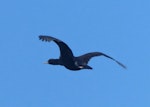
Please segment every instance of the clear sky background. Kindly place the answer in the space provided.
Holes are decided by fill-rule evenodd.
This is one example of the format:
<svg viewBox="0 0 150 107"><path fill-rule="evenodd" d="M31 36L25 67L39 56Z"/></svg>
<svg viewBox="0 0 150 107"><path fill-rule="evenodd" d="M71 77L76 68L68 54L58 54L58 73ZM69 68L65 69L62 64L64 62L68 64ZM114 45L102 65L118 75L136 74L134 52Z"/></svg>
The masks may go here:
<svg viewBox="0 0 150 107"><path fill-rule="evenodd" d="M67 0L0 0L0 50L1 48L0 57L0 107L150 107L150 0L73 0L75 1ZM64 41L70 46L76 56L81 55L87 52L98 51L103 52L118 60L126 65L128 69L126 70L119 66L113 61L104 57L98 57L94 58L90 61L89 65L93 67L93 70L82 70L78 72L72 72L61 66L55 66L42 64L50 58L59 58L59 50L56 44L52 42L48 43L39 41L38 37L40 34L51 35Z"/></svg>

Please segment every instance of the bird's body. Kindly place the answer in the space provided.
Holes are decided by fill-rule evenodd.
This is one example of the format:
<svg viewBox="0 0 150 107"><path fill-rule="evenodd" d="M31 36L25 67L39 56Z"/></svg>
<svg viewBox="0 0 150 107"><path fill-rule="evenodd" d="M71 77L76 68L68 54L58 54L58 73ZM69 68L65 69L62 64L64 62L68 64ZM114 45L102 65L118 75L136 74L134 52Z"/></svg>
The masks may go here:
<svg viewBox="0 0 150 107"><path fill-rule="evenodd" d="M102 55L113 60L117 63L124 68L126 68L125 66L118 61L111 57L103 53L99 52L93 52L89 53L76 57L74 56L72 51L67 44L60 40L50 36L41 35L40 34L39 39L43 41L49 41L47 42L53 41L57 44L60 50L60 55L59 59L49 59L47 63L49 64L56 65L61 65L66 67L67 69L72 70L90 69L91 69L93 68L87 65L89 60L93 57L97 56L101 56Z"/></svg>

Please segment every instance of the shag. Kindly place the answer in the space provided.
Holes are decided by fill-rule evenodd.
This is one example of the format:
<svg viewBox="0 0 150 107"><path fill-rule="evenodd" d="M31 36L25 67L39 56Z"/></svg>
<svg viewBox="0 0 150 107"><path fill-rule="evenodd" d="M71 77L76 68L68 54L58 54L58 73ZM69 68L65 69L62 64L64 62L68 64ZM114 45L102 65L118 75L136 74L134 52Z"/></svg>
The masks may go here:
<svg viewBox="0 0 150 107"><path fill-rule="evenodd" d="M65 67L70 70L76 70L87 69L91 69L93 68L89 66L88 63L91 58L97 56L104 56L111 59L121 66L121 67L125 68L127 67L115 59L101 52L92 52L76 57L74 56L72 51L67 44L60 40L56 38L49 36L44 35L40 35L39 38L40 40L45 41L49 41L47 42L53 41L57 44L60 50L60 55L59 59L50 59L45 63L55 65L61 65Z"/></svg>

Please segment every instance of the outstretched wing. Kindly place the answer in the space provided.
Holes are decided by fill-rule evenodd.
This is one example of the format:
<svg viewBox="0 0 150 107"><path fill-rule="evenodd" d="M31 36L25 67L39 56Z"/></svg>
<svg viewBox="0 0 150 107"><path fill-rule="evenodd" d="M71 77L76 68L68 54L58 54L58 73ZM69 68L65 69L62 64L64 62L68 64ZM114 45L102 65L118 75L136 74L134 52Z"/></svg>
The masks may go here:
<svg viewBox="0 0 150 107"><path fill-rule="evenodd" d="M92 57L98 56L102 55L98 52L93 52L89 53L82 55L78 57L77 58L76 56L77 60L81 60L79 62L87 64Z"/></svg>
<svg viewBox="0 0 150 107"><path fill-rule="evenodd" d="M115 59L103 53L99 52L90 52L92 53L88 53L78 57L76 58L80 59L87 64L89 60L93 57L97 56L101 56L101 55L113 60L114 61L118 64L124 68L125 68L127 67Z"/></svg>
<svg viewBox="0 0 150 107"><path fill-rule="evenodd" d="M60 52L60 57L66 58L70 59L68 58L73 58L73 54L71 50L67 44L60 40L50 36L41 35L40 34L39 39L43 41L49 41L47 42L53 41L59 46Z"/></svg>

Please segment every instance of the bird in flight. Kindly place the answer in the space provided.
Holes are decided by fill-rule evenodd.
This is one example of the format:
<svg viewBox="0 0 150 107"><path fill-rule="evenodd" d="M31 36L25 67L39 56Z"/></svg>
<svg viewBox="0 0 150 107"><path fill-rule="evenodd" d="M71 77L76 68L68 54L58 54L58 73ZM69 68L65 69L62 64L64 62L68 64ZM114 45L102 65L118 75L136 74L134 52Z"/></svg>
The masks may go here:
<svg viewBox="0 0 150 107"><path fill-rule="evenodd" d="M59 59L50 59L46 62L47 64L56 65L61 65L65 67L70 70L75 70L73 71L77 70L86 69L91 69L93 68L89 66L88 63L91 58L97 56L103 56L108 58L114 61L122 67L125 68L127 67L115 59L101 52L93 52L87 53L83 55L76 57L74 56L72 51L67 44L60 40L51 36L41 35L39 37L40 40L50 42L50 41L54 41L58 46L60 50L60 55Z"/></svg>

